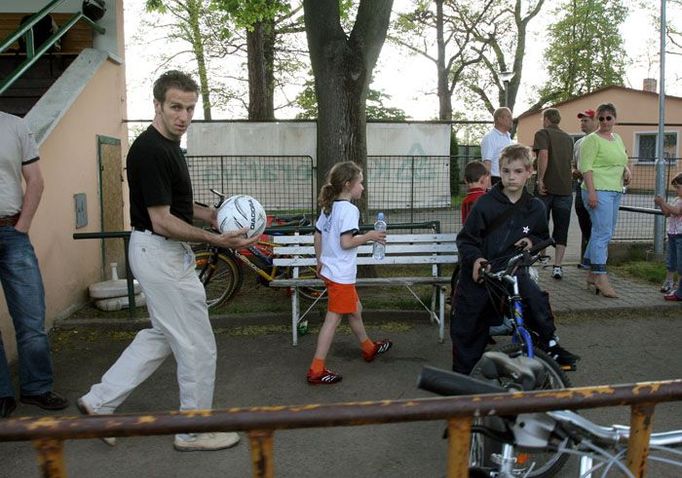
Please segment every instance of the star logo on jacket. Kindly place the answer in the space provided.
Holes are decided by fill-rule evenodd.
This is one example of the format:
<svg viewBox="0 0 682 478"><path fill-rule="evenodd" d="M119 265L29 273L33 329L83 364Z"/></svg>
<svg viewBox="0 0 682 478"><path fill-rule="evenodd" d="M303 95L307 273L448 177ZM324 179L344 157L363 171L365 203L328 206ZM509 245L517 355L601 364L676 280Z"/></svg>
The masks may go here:
<svg viewBox="0 0 682 478"><path fill-rule="evenodd" d="M528 234L530 230L529 226L525 226L522 228L523 234Z"/></svg>

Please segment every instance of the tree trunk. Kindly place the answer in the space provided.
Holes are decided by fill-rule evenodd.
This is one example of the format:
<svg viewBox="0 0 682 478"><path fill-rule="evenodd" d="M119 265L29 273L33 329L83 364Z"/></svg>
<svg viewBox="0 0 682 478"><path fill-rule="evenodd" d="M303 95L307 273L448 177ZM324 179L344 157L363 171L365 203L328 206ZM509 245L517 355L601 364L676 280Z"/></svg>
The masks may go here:
<svg viewBox="0 0 682 478"><path fill-rule="evenodd" d="M248 119L254 121L263 121L274 120L274 75L273 71L274 51L274 26L272 21L254 23L253 30L247 32L247 48L249 83L249 98Z"/></svg>
<svg viewBox="0 0 682 478"><path fill-rule="evenodd" d="M365 105L371 76L386 36L393 0L361 0L352 33L348 37L341 26L338 0L304 0L304 14L309 51L314 76L318 108L317 133L317 191L323 184L328 170L337 162L352 160L362 167L366 177L366 118ZM367 220L367 195L363 195L359 205L362 214ZM366 181L367 191L371 187Z"/></svg>
<svg viewBox="0 0 682 478"><path fill-rule="evenodd" d="M197 63L200 88L204 117L205 120L212 120L211 109L210 90L204 48L203 40L199 24L200 4L195 1L188 3L189 21L191 31L192 45Z"/></svg>
<svg viewBox="0 0 682 478"><path fill-rule="evenodd" d="M452 102L449 84L449 70L446 66L445 57L444 23L443 4L443 0L436 0L436 15L437 55L437 75L438 81L437 88L437 92L439 100L439 119L447 121L452 120Z"/></svg>

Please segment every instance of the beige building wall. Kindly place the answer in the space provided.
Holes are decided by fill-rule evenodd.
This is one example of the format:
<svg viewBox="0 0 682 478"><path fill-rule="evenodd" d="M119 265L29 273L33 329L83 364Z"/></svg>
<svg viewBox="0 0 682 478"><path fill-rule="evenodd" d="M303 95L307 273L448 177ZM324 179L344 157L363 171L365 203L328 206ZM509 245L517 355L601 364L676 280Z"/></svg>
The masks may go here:
<svg viewBox="0 0 682 478"><path fill-rule="evenodd" d="M608 87L592 94L554 105L560 111L562 118L560 126L566 132L573 135L582 135L577 117L578 113L590 108L595 110L600 103L612 103L616 107L618 123L640 123L636 125L616 124L614 131L621 135L630 157L638 156L638 136L643 133L657 134L659 94L621 87ZM542 127L542 111L529 114L523 114L518 118L517 137L519 142L532 146L535 132ZM635 158L632 163L633 181L631 187L637 189L650 189L654 183L655 173L653 162L640 162ZM667 95L665 123L678 125L682 124L682 98ZM670 126L665 128L666 133L673 132L677 133L677 144L671 154L676 158L682 157L682 126ZM682 170L682 161L677 161L672 170L673 174Z"/></svg>
<svg viewBox="0 0 682 478"><path fill-rule="evenodd" d="M87 301L87 285L102 279L102 257L101 240L74 240L72 236L74 232L99 232L101 228L99 171L97 139L98 135L121 139L122 161L127 149L127 126L122 122L126 109L125 86L125 69L120 61L108 60L98 70L47 137L40 144L40 163L45 182L45 189L30 231L30 236L38 257L46 292L46 329L51 328L56 318L67 316ZM0 330L8 361L16 358L15 335L7 309L4 296L0 291ZM77 193L86 193L88 225L76 230L74 197ZM119 52L123 52L123 33L122 0L115 1L117 12ZM123 210L127 219L128 208L124 203ZM124 183L124 197L127 202L127 190ZM114 8L111 1L108 8Z"/></svg>

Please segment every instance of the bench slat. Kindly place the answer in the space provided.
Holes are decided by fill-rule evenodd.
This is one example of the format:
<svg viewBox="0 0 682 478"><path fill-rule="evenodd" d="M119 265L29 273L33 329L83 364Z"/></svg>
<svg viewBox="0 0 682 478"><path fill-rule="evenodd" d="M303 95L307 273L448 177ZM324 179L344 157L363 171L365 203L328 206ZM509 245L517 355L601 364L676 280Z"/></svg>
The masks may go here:
<svg viewBox="0 0 682 478"><path fill-rule="evenodd" d="M377 260L370 256L361 256L357 258L357 265L379 265L402 264L406 265L413 264L454 264L458 262L458 255L433 255L411 256L398 256L387 256L382 260ZM273 258L273 264L277 266L288 267L316 266L316 258L313 256L306 257L278 258Z"/></svg>
<svg viewBox="0 0 682 478"><path fill-rule="evenodd" d="M456 239L456 234L449 233L429 234L389 234L387 236L387 243L412 242L430 243L437 242L454 242ZM283 236L272 236L272 242L279 244L313 244L313 235L287 235Z"/></svg>
<svg viewBox="0 0 682 478"><path fill-rule="evenodd" d="M451 282L451 277L440 276L438 277L394 277L372 278L360 278L356 280L356 286L360 287L365 286L370 286L389 285L393 286L447 284ZM296 286L303 287L324 287L324 282L319 279L275 279L268 284L272 287L292 287Z"/></svg>
<svg viewBox="0 0 682 478"><path fill-rule="evenodd" d="M421 253L425 254L444 253L453 253L457 252L456 243L446 243L435 244L433 243L421 243L419 244L388 244L385 250L387 256L395 254L416 254ZM275 246L273 250L274 256L315 255L314 246L306 246L292 245L284 247ZM358 256L372 254L372 245L364 245L358 247Z"/></svg>

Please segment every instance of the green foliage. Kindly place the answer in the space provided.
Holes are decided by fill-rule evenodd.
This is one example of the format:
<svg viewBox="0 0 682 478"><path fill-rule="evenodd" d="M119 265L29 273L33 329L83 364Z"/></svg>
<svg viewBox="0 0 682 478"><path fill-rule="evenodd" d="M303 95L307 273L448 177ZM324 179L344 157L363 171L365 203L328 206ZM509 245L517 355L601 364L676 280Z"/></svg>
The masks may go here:
<svg viewBox="0 0 682 478"><path fill-rule="evenodd" d="M546 98L553 102L562 101L579 95L583 95L606 86L623 84L626 61L626 54L623 48L623 39L618 29L626 18L627 10L622 0L564 0L553 12L558 21L548 27L548 36L551 40L545 54L549 80L540 92L541 99Z"/></svg>
<svg viewBox="0 0 682 478"><path fill-rule="evenodd" d="M228 14L237 28L243 28L251 31L256 23L274 21L277 16L283 14L288 14L291 10L291 6L288 1L276 0L211 0L216 9Z"/></svg>
<svg viewBox="0 0 682 478"><path fill-rule="evenodd" d="M366 115L368 119L378 120L401 121L406 120L406 115L403 109L385 106L384 101L390 100L390 96L380 91L369 88L366 104ZM303 89L296 98L295 102L302 111L296 115L296 119L312 119L317 118L317 102L314 87L314 79L308 79L305 83Z"/></svg>

